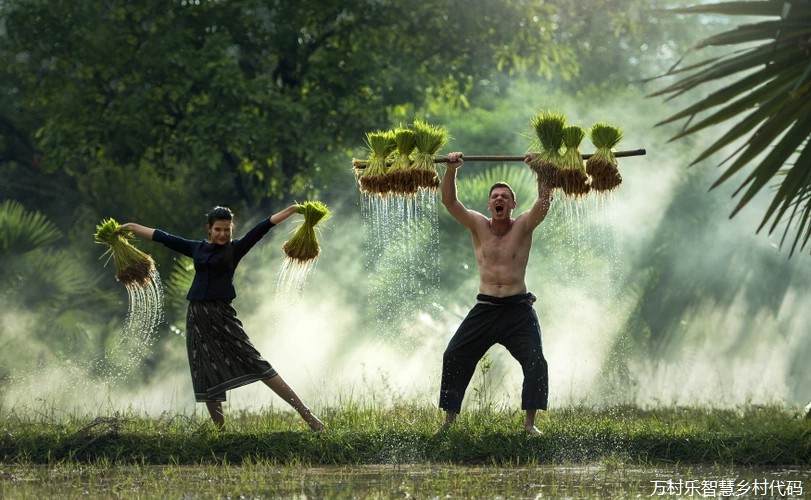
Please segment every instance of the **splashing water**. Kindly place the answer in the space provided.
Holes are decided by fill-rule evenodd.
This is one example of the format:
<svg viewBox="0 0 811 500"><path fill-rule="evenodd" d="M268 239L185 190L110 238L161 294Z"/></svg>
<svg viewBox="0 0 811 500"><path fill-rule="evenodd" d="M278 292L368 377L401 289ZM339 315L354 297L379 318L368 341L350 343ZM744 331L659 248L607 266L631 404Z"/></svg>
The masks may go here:
<svg viewBox="0 0 811 500"><path fill-rule="evenodd" d="M318 258L313 259L306 261L300 261L289 258L285 258L278 275L277 280L277 289L279 293L293 292L299 296L302 292L309 278L317 265Z"/></svg>
<svg viewBox="0 0 811 500"><path fill-rule="evenodd" d="M365 264L372 292L369 296L369 310L378 325L377 331L383 336L388 337L402 329L396 327L406 322L417 312L432 312L431 304L437 302L440 266L439 257L439 223L436 190L420 189L416 194L380 196L366 193L362 194L361 213L364 228Z"/></svg>
<svg viewBox="0 0 811 500"><path fill-rule="evenodd" d="M163 288L159 273L153 268L146 283L131 283L125 285L127 291L129 307L120 339L110 354L121 357L127 372L139 364L141 360L147 356L156 339L158 327L163 320Z"/></svg>
<svg viewBox="0 0 811 500"><path fill-rule="evenodd" d="M125 333L138 335L146 343L152 343L158 326L163 318L163 289L161 280L157 270L151 269L149 280L146 285L126 284L129 302L129 308L124 329Z"/></svg>
<svg viewBox="0 0 811 500"><path fill-rule="evenodd" d="M624 307L629 291L623 284L625 280L620 251L615 231L616 215L613 209L616 202L614 195L593 193L586 197L574 199L556 195L548 217L539 230L542 238L566 250L551 253L553 260L545 262L550 275L563 278L550 284L546 298L548 311L544 316L552 332L566 325L567 332L581 340L576 347L562 343L550 346L547 356L551 359L568 359L569 363L564 370L553 369L550 379L558 381L558 387L572 387L583 384L577 391L593 391L593 396L601 401L610 401L620 387L613 385L622 368L617 361L628 356L628 346L624 345Z"/></svg>

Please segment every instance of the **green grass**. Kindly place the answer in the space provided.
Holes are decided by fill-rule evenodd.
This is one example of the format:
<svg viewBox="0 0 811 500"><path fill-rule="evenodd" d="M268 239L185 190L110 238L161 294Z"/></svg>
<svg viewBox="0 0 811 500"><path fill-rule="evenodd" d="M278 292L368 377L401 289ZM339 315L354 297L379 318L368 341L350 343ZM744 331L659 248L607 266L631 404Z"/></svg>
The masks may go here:
<svg viewBox="0 0 811 500"><path fill-rule="evenodd" d="M716 464L743 466L811 466L811 420L800 418L800 412L774 406L752 406L729 410L701 408L666 408L644 409L628 407L597 409L574 407L553 410L537 420L543 436L530 438L522 432L522 412L490 409L463 412L454 427L440 436L432 435L442 420L438 409L420 404L399 404L383 408L349 401L339 407L323 409L320 413L329 430L316 435L310 432L295 414L270 410L260 413L235 413L227 416L227 429L220 433L205 418L175 415L145 416L127 412L100 416L58 416L41 414L1 411L0 464L107 463L125 465L166 465L241 464L247 461L314 466L351 466L375 464L445 464L514 466L615 461L635 463Z"/></svg>

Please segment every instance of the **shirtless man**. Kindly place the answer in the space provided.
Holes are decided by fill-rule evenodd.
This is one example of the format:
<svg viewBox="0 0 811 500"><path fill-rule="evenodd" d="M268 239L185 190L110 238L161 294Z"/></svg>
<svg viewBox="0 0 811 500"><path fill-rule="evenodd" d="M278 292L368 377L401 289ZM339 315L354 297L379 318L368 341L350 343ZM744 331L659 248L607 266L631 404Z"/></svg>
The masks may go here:
<svg viewBox="0 0 811 500"><path fill-rule="evenodd" d="M512 215L516 202L513 190L506 183L496 183L491 189L488 202L490 217L466 208L457 198L456 183L456 172L464 163L462 153L451 153L441 185L442 202L452 216L470 231L480 276L479 292L476 304L463 321L450 341L444 354L439 407L445 410L445 421L439 431L444 431L454 422L460 410L465 391L474 373L477 364L491 346L497 343L503 344L522 367L524 378L522 393L522 407L526 412L524 427L528 434L537 436L541 432L534 426L537 409L546 411L548 395L548 367L542 352L540 325L533 307L535 296L527 291L525 277L534 230L544 219L550 206L552 190L539 178L538 197L530 209L513 219ZM529 163L533 156L530 152L524 162Z"/></svg>

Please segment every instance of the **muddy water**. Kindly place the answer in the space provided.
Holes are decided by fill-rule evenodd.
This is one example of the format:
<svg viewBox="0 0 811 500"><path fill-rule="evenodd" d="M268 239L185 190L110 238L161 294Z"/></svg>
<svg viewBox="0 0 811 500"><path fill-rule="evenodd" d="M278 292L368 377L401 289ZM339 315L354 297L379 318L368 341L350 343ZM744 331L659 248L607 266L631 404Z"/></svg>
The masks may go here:
<svg viewBox="0 0 811 500"><path fill-rule="evenodd" d="M807 467L752 468L711 466L658 466L644 467L619 464L518 466L514 467L433 465L329 467L277 466L267 464L179 466L128 466L67 464L48 467L0 464L0 498L249 498L633 498L667 497L716 498L808 498L811 485L811 470Z"/></svg>

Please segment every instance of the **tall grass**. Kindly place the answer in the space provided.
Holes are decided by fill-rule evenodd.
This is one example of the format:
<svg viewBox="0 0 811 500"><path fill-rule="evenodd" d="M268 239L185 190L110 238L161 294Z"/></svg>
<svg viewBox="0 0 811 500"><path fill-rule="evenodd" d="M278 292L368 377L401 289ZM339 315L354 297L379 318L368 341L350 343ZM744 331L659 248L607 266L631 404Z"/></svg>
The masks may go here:
<svg viewBox="0 0 811 500"><path fill-rule="evenodd" d="M329 429L313 435L295 414L269 409L256 413L231 414L226 431L218 432L205 417L178 415L143 416L128 412L96 416L59 415L3 410L0 434L0 463L32 464L93 463L177 465L223 464L262 461L282 464L337 465L438 463L510 465L581 463L610 460L639 463L676 463L754 465L811 465L811 420L800 418L801 411L775 406L752 406L729 410L677 407L645 409L624 406L599 409L580 407L557 409L538 418L538 426L544 435L531 438L522 432L523 413L488 406L461 414L454 427L442 434L434 436L442 417L437 409L429 405L400 403L383 407L351 399L334 408L324 408L319 412Z"/></svg>

